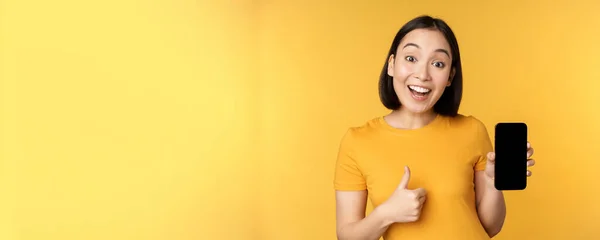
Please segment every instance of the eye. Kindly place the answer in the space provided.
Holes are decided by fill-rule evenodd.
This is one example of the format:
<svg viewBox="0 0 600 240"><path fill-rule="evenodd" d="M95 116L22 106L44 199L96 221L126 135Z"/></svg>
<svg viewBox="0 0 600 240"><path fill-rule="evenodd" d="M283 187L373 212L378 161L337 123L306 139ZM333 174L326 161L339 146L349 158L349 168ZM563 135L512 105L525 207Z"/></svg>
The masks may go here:
<svg viewBox="0 0 600 240"><path fill-rule="evenodd" d="M440 68L444 68L445 66L446 65L442 62L435 62L432 64L436 67Z"/></svg>
<svg viewBox="0 0 600 240"><path fill-rule="evenodd" d="M413 62L417 60L413 57L411 56L406 56L405 59L410 62Z"/></svg>

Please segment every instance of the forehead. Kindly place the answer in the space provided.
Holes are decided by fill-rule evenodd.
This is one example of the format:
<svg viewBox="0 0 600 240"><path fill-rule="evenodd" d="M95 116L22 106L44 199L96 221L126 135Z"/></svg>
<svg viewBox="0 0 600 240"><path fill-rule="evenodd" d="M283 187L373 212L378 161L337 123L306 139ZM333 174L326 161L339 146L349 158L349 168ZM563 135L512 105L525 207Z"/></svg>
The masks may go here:
<svg viewBox="0 0 600 240"><path fill-rule="evenodd" d="M408 43L412 43L418 45L422 50L427 51L434 51L438 49L442 49L446 50L450 53L450 47L448 42L444 36L439 30L433 29L415 29L407 34L402 40L398 48L401 49Z"/></svg>

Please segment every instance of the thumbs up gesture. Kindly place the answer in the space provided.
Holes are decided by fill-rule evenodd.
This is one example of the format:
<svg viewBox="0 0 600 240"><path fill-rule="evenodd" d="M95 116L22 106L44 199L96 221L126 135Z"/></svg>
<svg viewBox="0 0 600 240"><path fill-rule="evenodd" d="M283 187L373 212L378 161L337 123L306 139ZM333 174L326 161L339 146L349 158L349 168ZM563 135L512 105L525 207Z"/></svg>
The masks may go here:
<svg viewBox="0 0 600 240"><path fill-rule="evenodd" d="M424 188L411 189L413 190L407 188L411 177L409 168L405 165L405 172L403 177L397 188L389 198L381 205L391 221L396 223L409 222L415 222L420 218L421 210L426 199L426 192Z"/></svg>

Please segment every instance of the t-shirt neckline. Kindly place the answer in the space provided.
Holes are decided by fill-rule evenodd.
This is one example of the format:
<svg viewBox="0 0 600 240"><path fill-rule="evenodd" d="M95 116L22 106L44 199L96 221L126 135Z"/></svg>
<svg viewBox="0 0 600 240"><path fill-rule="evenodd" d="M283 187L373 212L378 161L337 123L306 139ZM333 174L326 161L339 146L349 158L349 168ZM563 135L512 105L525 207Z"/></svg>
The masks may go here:
<svg viewBox="0 0 600 240"><path fill-rule="evenodd" d="M395 132L393 133L408 134L414 134L429 131L436 128L441 122L443 118L443 116L437 113L434 119L424 126L419 128L413 129L408 129L398 128L394 127L388 123L385 119L385 116L380 116L377 121L379 126L388 131Z"/></svg>

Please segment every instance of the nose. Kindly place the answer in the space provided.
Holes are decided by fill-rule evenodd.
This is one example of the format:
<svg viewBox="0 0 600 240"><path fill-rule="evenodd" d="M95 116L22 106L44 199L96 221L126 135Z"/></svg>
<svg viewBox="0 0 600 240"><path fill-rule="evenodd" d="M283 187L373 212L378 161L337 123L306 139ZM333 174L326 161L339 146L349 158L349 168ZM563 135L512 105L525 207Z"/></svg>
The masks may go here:
<svg viewBox="0 0 600 240"><path fill-rule="evenodd" d="M426 81L430 80L430 78L428 64L423 62L416 67L415 76L422 81Z"/></svg>

